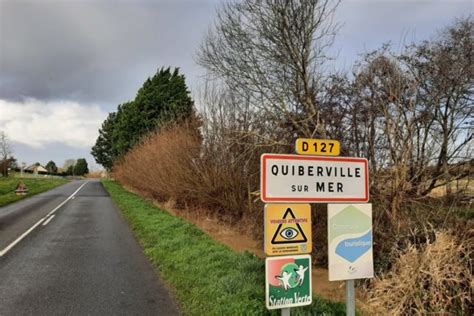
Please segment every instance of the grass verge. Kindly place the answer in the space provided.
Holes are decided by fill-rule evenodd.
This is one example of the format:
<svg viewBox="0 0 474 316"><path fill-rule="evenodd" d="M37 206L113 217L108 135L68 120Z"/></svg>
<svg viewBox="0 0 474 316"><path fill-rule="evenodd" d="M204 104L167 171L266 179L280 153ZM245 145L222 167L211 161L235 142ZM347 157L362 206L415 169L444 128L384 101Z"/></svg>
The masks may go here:
<svg viewBox="0 0 474 316"><path fill-rule="evenodd" d="M67 183L68 181L64 179L46 179L24 178L12 178L0 178L0 207L4 206L17 201L49 190L61 185ZM28 194L24 196L17 196L14 191L20 181L23 181L28 189Z"/></svg>
<svg viewBox="0 0 474 316"><path fill-rule="evenodd" d="M102 181L105 187L130 224L149 259L159 270L165 281L173 287L178 301L184 314L189 315L263 315L270 314L265 308L264 269L264 261L250 253L239 254L214 240L192 224L173 216L163 211L136 195L125 190L117 183L110 181ZM345 315L345 306L340 303L334 303L315 297L310 307L292 309L292 315ZM272 314L280 314L279 310Z"/></svg>

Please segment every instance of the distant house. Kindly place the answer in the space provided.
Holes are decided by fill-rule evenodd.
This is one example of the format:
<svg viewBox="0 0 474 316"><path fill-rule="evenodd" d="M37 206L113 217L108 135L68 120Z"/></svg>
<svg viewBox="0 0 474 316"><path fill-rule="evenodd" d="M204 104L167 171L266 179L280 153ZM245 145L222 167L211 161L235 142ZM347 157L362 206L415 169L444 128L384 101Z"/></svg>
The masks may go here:
<svg viewBox="0 0 474 316"><path fill-rule="evenodd" d="M24 170L27 172L35 174L48 174L48 170L43 167L40 164L39 166L35 165L32 165L28 167Z"/></svg>

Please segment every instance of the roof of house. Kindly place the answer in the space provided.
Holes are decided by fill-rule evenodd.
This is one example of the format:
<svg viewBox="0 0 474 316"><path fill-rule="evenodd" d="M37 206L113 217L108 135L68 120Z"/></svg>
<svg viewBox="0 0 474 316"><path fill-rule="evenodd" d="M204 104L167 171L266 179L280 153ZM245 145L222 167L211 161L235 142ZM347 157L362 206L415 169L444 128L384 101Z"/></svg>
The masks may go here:
<svg viewBox="0 0 474 316"><path fill-rule="evenodd" d="M32 165L28 167L24 170L35 172L35 171L38 172L48 173L48 170L41 166Z"/></svg>
<svg viewBox="0 0 474 316"><path fill-rule="evenodd" d="M38 172L47 172L49 171L45 168L41 166L38 166L37 169Z"/></svg>

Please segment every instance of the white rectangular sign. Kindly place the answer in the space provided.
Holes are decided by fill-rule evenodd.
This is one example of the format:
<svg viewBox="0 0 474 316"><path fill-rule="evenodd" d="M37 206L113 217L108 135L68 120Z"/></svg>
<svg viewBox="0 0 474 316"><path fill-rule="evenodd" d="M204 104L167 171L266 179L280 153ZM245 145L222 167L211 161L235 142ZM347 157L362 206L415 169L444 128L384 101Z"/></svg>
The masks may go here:
<svg viewBox="0 0 474 316"><path fill-rule="evenodd" d="M328 204L328 255L329 281L348 280L366 278L372 278L374 273L373 266L372 217L372 204Z"/></svg>
<svg viewBox="0 0 474 316"><path fill-rule="evenodd" d="M360 158L338 157L322 157L273 154L262 154L261 159L261 201L268 203L287 203L298 202L305 203L352 202L367 202L369 198L368 159Z"/></svg>

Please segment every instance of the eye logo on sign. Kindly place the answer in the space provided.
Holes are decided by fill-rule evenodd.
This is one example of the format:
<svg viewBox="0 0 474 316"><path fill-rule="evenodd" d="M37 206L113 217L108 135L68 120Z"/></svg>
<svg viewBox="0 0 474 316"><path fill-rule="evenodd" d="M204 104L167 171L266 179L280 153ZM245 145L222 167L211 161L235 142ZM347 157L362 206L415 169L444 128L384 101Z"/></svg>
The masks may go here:
<svg viewBox="0 0 474 316"><path fill-rule="evenodd" d="M272 244L289 243L298 243L307 242L307 238L304 233L299 223L296 221L296 228L291 227L287 227L283 228L283 223L279 224L279 225L273 237L271 242ZM291 208L287 208L287 209L283 217L284 220L288 220L290 226L292 222L291 219L295 220L296 218ZM279 238L280 235L283 239ZM299 238L295 238L299 236Z"/></svg>
<svg viewBox="0 0 474 316"><path fill-rule="evenodd" d="M303 254L311 252L312 248L311 223L311 206L308 204L267 204L265 207L265 253L270 256L283 255Z"/></svg>
<svg viewBox="0 0 474 316"><path fill-rule="evenodd" d="M292 240L297 236L299 235L298 231L293 228L289 228L291 227L287 228L286 228L281 231L280 234L282 237L288 240Z"/></svg>

